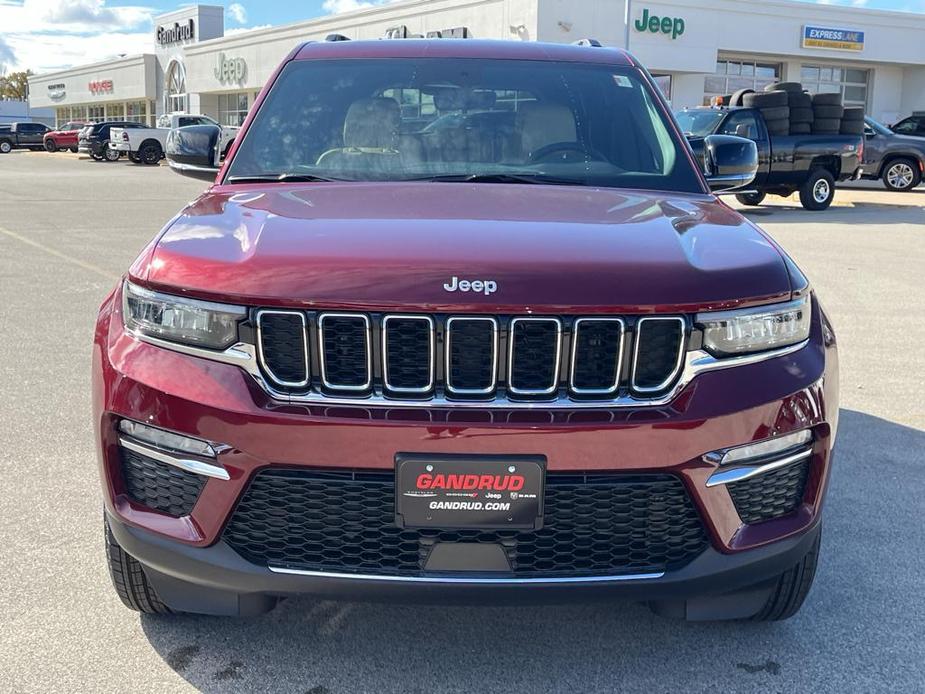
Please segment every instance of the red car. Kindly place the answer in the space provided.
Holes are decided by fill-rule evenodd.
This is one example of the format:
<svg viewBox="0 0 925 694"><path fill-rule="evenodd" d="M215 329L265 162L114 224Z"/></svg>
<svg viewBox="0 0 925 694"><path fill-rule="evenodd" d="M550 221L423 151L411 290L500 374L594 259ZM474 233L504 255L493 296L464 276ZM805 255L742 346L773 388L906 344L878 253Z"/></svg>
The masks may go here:
<svg viewBox="0 0 925 694"><path fill-rule="evenodd" d="M806 277L777 244L711 192L748 185L758 167L755 143L735 136L711 135L698 162L647 71L627 52L596 46L437 39L309 42L293 51L270 79L219 171L218 127L196 126L172 130L165 149L172 168L214 181L150 242L100 308L93 357L93 409L102 472L109 565L116 591L127 606L145 612L262 613L289 595L311 594L323 599L492 602L627 598L645 601L661 614L691 619L783 619L800 609L814 577L838 414L837 353L833 328Z"/></svg>
<svg viewBox="0 0 925 694"><path fill-rule="evenodd" d="M50 131L45 134L43 138L43 143L46 151L53 153L61 149L68 149L73 153L77 153L78 149L78 132L89 123L78 121L73 121L62 125L59 129Z"/></svg>

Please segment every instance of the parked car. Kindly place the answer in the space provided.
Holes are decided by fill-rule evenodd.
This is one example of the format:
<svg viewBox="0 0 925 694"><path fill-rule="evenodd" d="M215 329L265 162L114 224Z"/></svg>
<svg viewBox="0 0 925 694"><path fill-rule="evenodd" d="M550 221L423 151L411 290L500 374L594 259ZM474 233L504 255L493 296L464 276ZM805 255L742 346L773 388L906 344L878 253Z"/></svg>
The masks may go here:
<svg viewBox="0 0 925 694"><path fill-rule="evenodd" d="M699 107L677 111L675 115L682 130L688 137L690 144L699 159L704 156L704 137L715 134L739 134L754 141L758 147L759 167L757 175L748 190L736 194L737 200L748 205L759 205L767 194L788 196L798 191L802 206L809 210L823 210L828 208L835 196L835 182L852 179L860 175L860 160L863 138L859 135L826 134L822 135L769 135L764 116L759 109L735 107L723 108Z"/></svg>
<svg viewBox="0 0 925 694"><path fill-rule="evenodd" d="M121 153L109 147L113 131L119 128L120 132L127 129L141 129L145 127L141 124L128 121L107 121L90 125L79 132L78 139L78 151L87 154L96 161L115 161L119 159Z"/></svg>
<svg viewBox="0 0 925 694"><path fill-rule="evenodd" d="M890 128L893 132L902 135L910 136L925 137L925 115L912 115L893 124Z"/></svg>
<svg viewBox="0 0 925 694"><path fill-rule="evenodd" d="M0 130L0 153L5 154L17 148L39 150L43 148L43 135L50 130L46 125L39 123L17 123L10 124L9 129Z"/></svg>
<svg viewBox="0 0 925 694"><path fill-rule="evenodd" d="M131 130L114 130L110 143L111 149L127 155L132 162L152 165L157 164L164 156L164 148L167 136L171 129L196 125L213 125L221 128L221 152L224 153L230 145L238 131L239 127L218 126L217 122L207 116L199 115L173 114L159 116L156 129L143 127Z"/></svg>
<svg viewBox="0 0 925 694"><path fill-rule="evenodd" d="M65 124L56 130L51 130L45 133L43 139L44 149L52 154L60 149L68 149L74 153L78 153L78 133L89 123L77 121L73 121Z"/></svg>
<svg viewBox="0 0 925 694"><path fill-rule="evenodd" d="M813 581L838 413L837 339L805 274L769 236L713 195L750 184L759 167L756 143L736 136L706 136L707 170L694 158L653 80L635 58L619 49L529 42L419 40L310 42L296 48L274 74L248 125L219 170L222 130L214 124L176 128L165 141L172 168L211 183L147 245L100 307L93 351L93 415L105 503L107 562L116 592L128 607L145 612L260 613L287 596L306 593L329 599L535 601L599 597L642 599L662 614L690 618L784 619L798 611ZM426 138L406 126L396 93L414 97L452 90L454 107L468 109L470 94L495 90L498 110L514 109L513 133L496 148L497 127L484 133L463 123L454 136Z"/></svg>
<svg viewBox="0 0 925 694"><path fill-rule="evenodd" d="M907 192L912 190L922 182L925 165L925 139L898 134L872 118L867 117L865 121L865 141L862 177L866 179L880 179L889 190L900 192Z"/></svg>

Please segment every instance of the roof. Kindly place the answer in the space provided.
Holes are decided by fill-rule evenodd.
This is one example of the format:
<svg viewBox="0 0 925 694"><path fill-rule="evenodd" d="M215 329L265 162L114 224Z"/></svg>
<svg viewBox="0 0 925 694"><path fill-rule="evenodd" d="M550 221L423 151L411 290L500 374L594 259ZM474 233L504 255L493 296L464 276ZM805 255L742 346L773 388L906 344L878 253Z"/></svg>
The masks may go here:
<svg viewBox="0 0 925 694"><path fill-rule="evenodd" d="M621 49L565 44L504 40L442 39L384 39L380 40L321 41L304 43L297 52L294 59L411 58L479 58L596 63L629 66L638 64L629 54Z"/></svg>

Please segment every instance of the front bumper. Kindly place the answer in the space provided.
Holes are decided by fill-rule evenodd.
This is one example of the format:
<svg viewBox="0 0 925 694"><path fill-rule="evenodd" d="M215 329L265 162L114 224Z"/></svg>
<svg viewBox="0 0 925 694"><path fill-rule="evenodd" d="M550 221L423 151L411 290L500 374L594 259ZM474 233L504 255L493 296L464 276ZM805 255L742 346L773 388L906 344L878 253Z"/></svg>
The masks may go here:
<svg viewBox="0 0 925 694"><path fill-rule="evenodd" d="M121 547L145 566L146 575L161 599L176 610L225 615L259 614L271 608L278 598L307 594L330 600L432 604L460 603L508 605L618 599L651 601L660 611L695 618L716 618L716 599L738 591L741 601L722 607L729 618L754 614L767 599L772 579L795 565L813 547L822 525L815 521L799 535L743 553L728 556L710 547L682 569L658 575L519 580L475 577L384 578L380 576L309 573L279 573L247 561L222 541L206 548L181 545L149 531L135 528L108 514L107 519L114 536ZM729 614L729 610L739 610L742 614Z"/></svg>
<svg viewBox="0 0 925 694"><path fill-rule="evenodd" d="M687 586L679 594L715 593L763 581L795 563L818 524L831 462L831 449L837 422L837 351L827 320L815 301L810 343L792 354L751 365L700 374L667 406L591 411L427 410L357 406L322 407L273 401L241 368L181 354L138 341L123 331L118 291L103 305L97 326L93 363L94 420L97 427L107 510L119 543L169 585L170 578L236 594L283 595L302 592L346 596L408 593L422 598L435 584L464 596L528 585L556 595L579 586L582 594L617 591L629 597L657 596L663 587ZM394 579L284 574L247 561L222 541L222 532L242 495L258 471L274 467L391 472L396 452L543 455L549 472L669 473L681 479L702 520L710 545L702 555L680 570L657 576L561 581L482 583L467 581L420 582ZM217 457L229 479L208 478L190 514L175 518L139 505L128 496L120 471L116 422L123 417L227 446ZM753 525L743 524L726 486L706 486L718 466L703 459L706 453L805 428L814 430L811 471L802 503L789 515Z"/></svg>

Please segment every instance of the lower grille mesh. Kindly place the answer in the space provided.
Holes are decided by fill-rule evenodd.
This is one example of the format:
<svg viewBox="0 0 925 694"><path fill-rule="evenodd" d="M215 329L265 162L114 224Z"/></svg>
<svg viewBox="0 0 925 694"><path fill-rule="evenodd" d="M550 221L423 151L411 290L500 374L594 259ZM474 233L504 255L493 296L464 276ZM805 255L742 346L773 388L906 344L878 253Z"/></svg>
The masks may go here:
<svg viewBox="0 0 925 694"><path fill-rule="evenodd" d="M130 498L147 507L175 517L189 515L200 494L205 482L203 477L157 461L124 448L120 448L122 474L126 490Z"/></svg>
<svg viewBox="0 0 925 694"><path fill-rule="evenodd" d="M702 552L708 544L702 524L679 478L668 475L548 475L546 486L544 527L538 531L491 531L403 530L394 524L394 474L322 472L279 469L262 471L252 480L224 532L224 540L250 562L294 569L392 575L420 575L435 542L473 542L501 544L517 577L537 577L611 575L665 571L681 567Z"/></svg>
<svg viewBox="0 0 925 694"><path fill-rule="evenodd" d="M784 516L796 510L803 498L809 469L809 460L804 460L750 479L728 484L727 487L739 516L744 523L753 524Z"/></svg>

